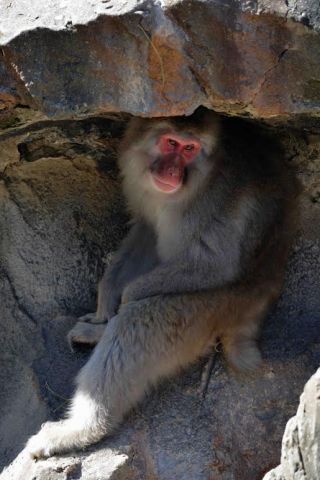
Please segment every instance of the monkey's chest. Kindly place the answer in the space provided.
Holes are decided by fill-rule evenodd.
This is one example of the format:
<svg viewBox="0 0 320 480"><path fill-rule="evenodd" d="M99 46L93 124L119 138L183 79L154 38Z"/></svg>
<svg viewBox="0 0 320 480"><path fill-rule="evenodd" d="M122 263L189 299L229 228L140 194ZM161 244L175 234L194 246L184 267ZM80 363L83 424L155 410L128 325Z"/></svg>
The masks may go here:
<svg viewBox="0 0 320 480"><path fill-rule="evenodd" d="M166 211L161 211L158 215L156 227L157 237L157 251L159 258L163 261L167 261L172 258L176 258L179 253L185 245L183 242L183 226L181 217L174 212Z"/></svg>

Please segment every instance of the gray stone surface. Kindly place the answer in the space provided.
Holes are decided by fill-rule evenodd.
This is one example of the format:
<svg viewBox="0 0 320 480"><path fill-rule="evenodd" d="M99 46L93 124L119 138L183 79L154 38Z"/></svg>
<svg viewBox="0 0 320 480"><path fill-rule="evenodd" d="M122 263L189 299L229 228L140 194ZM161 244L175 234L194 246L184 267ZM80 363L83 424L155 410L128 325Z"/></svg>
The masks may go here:
<svg viewBox="0 0 320 480"><path fill-rule="evenodd" d="M93 310L95 305L96 281L103 268L103 257L116 246L123 233L124 216L114 158L117 140L110 137L113 132L120 134L122 128L113 126L108 120L95 119L88 122L62 122L25 133L0 136L0 328L1 332L0 351L0 468L17 454L30 434L47 416L50 409L59 413L72 389L72 379L82 361L70 352L62 339L73 324L75 318L52 321L58 314L69 313L78 314ZM69 382L65 386L67 371Z"/></svg>
<svg viewBox="0 0 320 480"><path fill-rule="evenodd" d="M90 353L85 350L70 352L65 338L76 316L94 310L96 282L102 268L101 258L114 249L122 236L125 223L114 162L115 149L122 130L122 124L101 117L86 120L39 122L35 125L7 130L0 135L0 275L0 328L3 333L0 354L0 458L2 467L8 466L0 480L209 480L239 480L260 478L279 462L281 440L286 423L296 410L299 396L305 383L320 364L320 242L319 166L320 156L320 137L285 132L281 138L287 148L288 161L294 164L305 187L301 229L290 260L284 293L266 322L260 341L264 362L262 369L251 376L240 376L228 371L219 352L203 360L179 376L165 382L139 405L114 435L85 451L34 463L23 451L24 443L44 420L60 418L73 391L73 378Z"/></svg>
<svg viewBox="0 0 320 480"><path fill-rule="evenodd" d="M75 8L74 0L51 0L47 2L32 0L3 0L0 5L0 43L3 47L0 59L0 110L6 121L15 119L17 115L15 107L20 104L30 106L46 115L55 116L85 115L116 111L151 116L191 113L198 105L205 105L219 111L239 115L263 118L271 122L291 119L296 124L320 129L318 118L320 110L320 5L318 0L164 0L160 1L144 0L80 0Z"/></svg>
<svg viewBox="0 0 320 480"><path fill-rule="evenodd" d="M267 474L263 480L318 480L320 477L320 369L318 369L305 386L296 416L290 419L286 427L282 443L281 465Z"/></svg>

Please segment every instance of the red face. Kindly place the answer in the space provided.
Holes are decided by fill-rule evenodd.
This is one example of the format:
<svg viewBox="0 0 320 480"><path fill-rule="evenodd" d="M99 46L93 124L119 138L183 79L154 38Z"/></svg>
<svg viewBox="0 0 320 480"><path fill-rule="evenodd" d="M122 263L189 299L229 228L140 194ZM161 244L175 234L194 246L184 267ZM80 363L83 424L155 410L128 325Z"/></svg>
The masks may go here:
<svg viewBox="0 0 320 480"><path fill-rule="evenodd" d="M201 148L200 141L192 137L188 138L177 135L179 134L168 133L160 136L157 145L159 152L159 156L152 166L151 171L153 182L156 188L162 192L167 193L172 193L178 190L182 185L186 166L193 162L197 156Z"/></svg>

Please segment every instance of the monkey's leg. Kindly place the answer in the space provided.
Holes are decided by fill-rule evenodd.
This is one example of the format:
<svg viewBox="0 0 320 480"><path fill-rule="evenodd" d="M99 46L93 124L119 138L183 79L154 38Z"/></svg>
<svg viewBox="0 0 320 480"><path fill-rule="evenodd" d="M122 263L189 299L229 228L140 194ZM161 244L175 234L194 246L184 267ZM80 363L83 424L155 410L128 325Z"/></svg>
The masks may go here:
<svg viewBox="0 0 320 480"><path fill-rule="evenodd" d="M134 405L142 398L151 385L156 383L160 378L174 373L181 367L193 361L200 355L205 353L212 338L212 326L207 318L201 318L198 313L205 310L205 303L202 299L190 304L187 297L160 297L129 303L121 308L119 314L110 320L100 341L88 362L81 371L77 380L78 387L72 402L67 419L59 422L46 424L39 433L30 439L27 447L33 457L46 457L60 452L83 447L99 440L114 429L130 409Z"/></svg>
<svg viewBox="0 0 320 480"><path fill-rule="evenodd" d="M230 291L221 292L216 312L217 318L225 319L219 330L224 354L229 365L239 371L253 371L260 365L262 360L260 352L256 344L256 339L260 329L260 325L268 310L277 297L271 288L265 290L269 293L262 293L253 288L252 289L244 288L241 286Z"/></svg>
<svg viewBox="0 0 320 480"><path fill-rule="evenodd" d="M145 392L161 378L173 374L207 352L221 334L226 332L227 352L228 357L233 353L232 340L241 353L245 355L243 340L252 334L250 327L246 333L246 325L255 320L251 311L248 319L239 311L237 301L242 308L250 305L249 299L244 305L242 296L224 293L205 292L185 295L158 296L136 302L130 302L120 308L119 314L112 318L107 325L103 335L93 354L78 376L78 387L67 419L57 423L48 424L28 442L28 448L32 456L41 457L85 446L98 441L105 435L110 433L121 421L126 413L144 396ZM238 330L241 334L240 344L236 342ZM250 347L257 349L252 341ZM233 361L237 366L236 356Z"/></svg>

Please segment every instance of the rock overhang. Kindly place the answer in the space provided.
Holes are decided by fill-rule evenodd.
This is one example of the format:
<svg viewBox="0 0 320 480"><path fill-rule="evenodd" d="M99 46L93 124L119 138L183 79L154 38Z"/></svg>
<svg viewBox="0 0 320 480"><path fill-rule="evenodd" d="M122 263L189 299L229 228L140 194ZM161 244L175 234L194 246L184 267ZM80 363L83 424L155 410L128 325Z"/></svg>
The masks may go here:
<svg viewBox="0 0 320 480"><path fill-rule="evenodd" d="M196 0L131 1L97 0L77 2L77 9L71 0L52 0L48 5L22 1L4 6L0 22L2 53L0 60L0 101L2 114L6 114L20 104L29 106L49 117L72 117L93 115L111 112L123 112L145 116L168 116L192 113L200 104L225 114L262 119L270 123L284 123L289 121L294 125L320 127L320 11L319 2L215 0L202 1Z"/></svg>

